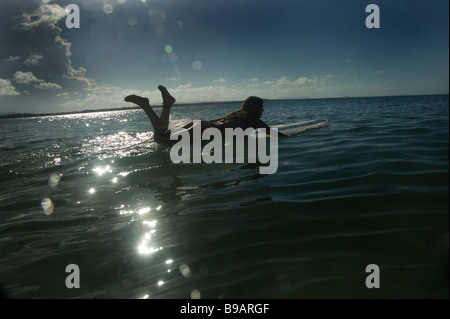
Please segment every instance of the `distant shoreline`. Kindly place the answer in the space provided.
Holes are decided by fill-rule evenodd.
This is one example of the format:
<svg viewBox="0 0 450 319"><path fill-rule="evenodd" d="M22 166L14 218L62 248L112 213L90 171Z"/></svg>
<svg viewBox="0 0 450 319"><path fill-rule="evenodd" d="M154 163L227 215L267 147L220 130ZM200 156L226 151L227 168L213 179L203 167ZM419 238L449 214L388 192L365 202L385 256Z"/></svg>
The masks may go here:
<svg viewBox="0 0 450 319"><path fill-rule="evenodd" d="M5 119L30 118L34 117L55 116L70 115L74 114L95 113L107 112L120 111L139 110L141 108L136 106L136 107L109 108L78 111L74 111L53 113L26 113L4 114L0 114L0 120ZM315 99L313 100L341 99L353 99L376 98L390 98L412 96L410 97L431 96L436 96L440 95L444 96L449 94L422 94L420 95L402 95L388 96L358 97L346 96L331 98L297 98L275 99L263 99L268 101L285 100L308 100ZM241 103L238 101L223 101L219 102L207 102L189 103L177 104L178 107L195 105L202 104L213 105L217 105L229 103ZM163 107L161 105L156 105L155 108Z"/></svg>
<svg viewBox="0 0 450 319"><path fill-rule="evenodd" d="M0 114L0 120L5 119L28 118L37 117L54 116L71 115L76 114L93 113L97 113L118 111L122 111L137 110L142 109L137 106L135 107L109 108L101 109L97 109L78 111L74 111L51 113L24 113L4 114ZM209 102L189 103L177 104L177 107L181 107L202 104L214 105L218 105L228 103L235 103L238 101L229 101L225 102ZM161 108L163 105L155 105L154 108Z"/></svg>
<svg viewBox="0 0 450 319"><path fill-rule="evenodd" d="M117 111L126 111L135 109L139 109L139 107L125 107L121 108L100 109L92 110L74 111L55 113L40 113L36 114L30 113L24 113L8 114L0 115L0 120L3 119L27 118L37 117L50 116L54 116L69 115L73 114L94 113L106 112Z"/></svg>
<svg viewBox="0 0 450 319"><path fill-rule="evenodd" d="M51 113L24 113L4 114L0 114L0 120L5 119L30 118L34 117L57 116L70 115L77 114L98 113L107 112L122 111L137 110L142 109L137 106L135 107L109 108L101 109L97 109L78 111L74 111ZM178 107L189 106L193 105L204 104L217 105L227 103L234 103L237 101L230 101L228 102L213 102L193 103L189 103L177 104ZM161 108L163 105L157 105L153 108Z"/></svg>

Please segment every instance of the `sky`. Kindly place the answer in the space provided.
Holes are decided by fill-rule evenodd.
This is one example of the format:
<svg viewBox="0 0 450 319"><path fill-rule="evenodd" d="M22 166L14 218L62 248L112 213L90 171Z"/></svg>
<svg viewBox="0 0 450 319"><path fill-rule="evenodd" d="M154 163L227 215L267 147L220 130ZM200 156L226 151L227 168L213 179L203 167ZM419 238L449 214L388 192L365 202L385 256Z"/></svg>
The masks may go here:
<svg viewBox="0 0 450 319"><path fill-rule="evenodd" d="M33 113L66 112L130 106L122 100L131 93L149 97L152 104L160 105L162 101L157 86L164 84L180 103L239 101L252 94L267 99L318 98L434 94L449 94L449 0L276 0L13 0L0 0L0 113ZM365 10L368 4L378 4L380 28L367 28L365 19L372 13ZM71 4L79 5L80 28L67 28L66 21L70 12L65 8Z"/></svg>

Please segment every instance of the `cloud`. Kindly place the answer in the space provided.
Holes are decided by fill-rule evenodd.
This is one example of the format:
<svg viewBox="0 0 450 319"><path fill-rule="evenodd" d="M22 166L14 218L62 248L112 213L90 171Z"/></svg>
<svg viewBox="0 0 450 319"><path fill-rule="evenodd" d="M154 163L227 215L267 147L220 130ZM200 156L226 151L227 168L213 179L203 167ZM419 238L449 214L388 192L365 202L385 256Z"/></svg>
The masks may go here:
<svg viewBox="0 0 450 319"><path fill-rule="evenodd" d="M35 10L28 12L23 12L21 15L21 22L17 25L21 28L25 30L30 30L43 25L47 26L50 25L54 25L61 19L68 15L64 8L56 4L48 4L49 0L43 0ZM36 2L35 0L31 2Z"/></svg>
<svg viewBox="0 0 450 319"><path fill-rule="evenodd" d="M20 59L22 57L18 56L9 56L9 57L4 59L3 61L10 62L12 62Z"/></svg>
<svg viewBox="0 0 450 319"><path fill-rule="evenodd" d="M257 77L249 79L250 82L257 82L258 80L258 78Z"/></svg>
<svg viewBox="0 0 450 319"><path fill-rule="evenodd" d="M39 64L39 60L43 59L43 56L41 55L33 54L35 55L32 55L27 59L23 63L27 66L37 65Z"/></svg>
<svg viewBox="0 0 450 319"><path fill-rule="evenodd" d="M35 82L41 82L44 80L41 80L34 76L32 72L26 72L18 71L14 74L13 79L14 81L19 84L29 84Z"/></svg>
<svg viewBox="0 0 450 319"><path fill-rule="evenodd" d="M317 82L317 78L309 78L305 77L302 77L298 78L295 82L294 81L295 85L299 85L309 83L315 83Z"/></svg>
<svg viewBox="0 0 450 319"><path fill-rule="evenodd" d="M71 93L69 99L69 94L65 92L57 95L65 101L60 104L65 108L71 110L79 109L77 110L103 108L107 107L110 108L117 108L125 106L132 106L124 101L124 97L128 95L133 94L148 97L153 105L162 104L162 98L159 90L155 88L155 91L148 91L132 90L107 84L96 84L92 88L84 90L85 95Z"/></svg>
<svg viewBox="0 0 450 319"><path fill-rule="evenodd" d="M39 104L39 98L45 99L46 108L50 104L58 107L68 96L57 96L53 91L62 89L66 92L78 92L81 99L87 95L89 90L93 90L98 84L92 79L86 77L87 71L84 67L75 67L71 60L71 43L65 39L61 37L62 30L57 24L68 15L63 4L59 5L49 0L2 0L2 8L0 12L0 43L1 47L0 56L0 78L9 79L10 82L2 81L2 95L18 95L22 93L21 99L28 95L36 98L35 103ZM19 103L23 100L15 100L20 104L29 106L29 103ZM39 91L39 96L33 95ZM10 86L13 82L15 87Z"/></svg>
<svg viewBox="0 0 450 319"><path fill-rule="evenodd" d="M215 80L214 79L213 83L223 83L227 81L223 78L220 78Z"/></svg>
<svg viewBox="0 0 450 319"><path fill-rule="evenodd" d="M64 78L77 81L78 83L82 85L82 89L86 90L90 90L94 89L97 85L96 81L92 79L85 77L85 75L87 71L84 67L80 67L77 69L73 68L73 67L70 62L67 66L67 70L66 71L63 75L63 79Z"/></svg>
<svg viewBox="0 0 450 319"><path fill-rule="evenodd" d="M11 85L11 84L10 80L0 78L0 96L9 96L20 95L20 93L16 91L15 87Z"/></svg>
<svg viewBox="0 0 450 319"><path fill-rule="evenodd" d="M38 89L48 90L61 89L61 86L55 83L42 82L38 83L40 84L33 86Z"/></svg>
<svg viewBox="0 0 450 319"><path fill-rule="evenodd" d="M275 87L288 86L299 86L310 83L315 83L317 82L317 78L300 77L295 80L291 80L291 78L287 76L283 76L275 82Z"/></svg>
<svg viewBox="0 0 450 319"><path fill-rule="evenodd" d="M32 72L27 72L17 71L14 75L13 79L16 83L20 84L24 84L39 83L34 86L35 88L40 89L48 90L57 89L61 89L61 86L55 83L50 83L38 78L34 76Z"/></svg>
<svg viewBox="0 0 450 319"><path fill-rule="evenodd" d="M68 92L65 92L57 94L58 97L68 98L70 95Z"/></svg>
<svg viewBox="0 0 450 319"><path fill-rule="evenodd" d="M388 71L384 70L379 70L377 71L373 72L376 74L384 74Z"/></svg>

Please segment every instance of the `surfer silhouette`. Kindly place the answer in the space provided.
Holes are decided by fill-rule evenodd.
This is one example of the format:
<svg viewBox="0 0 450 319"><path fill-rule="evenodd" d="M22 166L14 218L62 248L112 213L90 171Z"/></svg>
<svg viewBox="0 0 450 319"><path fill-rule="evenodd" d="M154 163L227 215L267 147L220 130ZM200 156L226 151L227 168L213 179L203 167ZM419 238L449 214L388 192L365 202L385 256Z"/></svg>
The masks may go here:
<svg viewBox="0 0 450 319"><path fill-rule="evenodd" d="M264 111L262 98L254 96L249 96L243 103L241 109L230 113L220 118L211 120L200 120L201 132L210 127L219 129L223 135L226 128L241 128L244 130L248 128L259 129L259 128L266 129L267 134L270 132L270 128L261 118ZM147 115L154 129L155 133L154 139L158 143L173 144L177 141L170 140L169 120L171 107L173 106L176 100L168 91L164 86L160 85L158 87L161 93L163 101L163 108L160 116L157 115L151 106L148 98L135 95L126 96L124 101L133 103L141 107ZM191 120L191 122L182 127L192 135L194 124ZM286 135L278 131L278 136L286 136Z"/></svg>

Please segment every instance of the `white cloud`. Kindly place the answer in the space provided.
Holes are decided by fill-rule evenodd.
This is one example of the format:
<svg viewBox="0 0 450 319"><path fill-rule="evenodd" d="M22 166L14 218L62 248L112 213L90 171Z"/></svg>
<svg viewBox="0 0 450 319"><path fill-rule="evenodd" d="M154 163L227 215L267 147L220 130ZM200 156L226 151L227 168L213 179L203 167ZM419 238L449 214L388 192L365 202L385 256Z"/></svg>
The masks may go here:
<svg viewBox="0 0 450 319"><path fill-rule="evenodd" d="M308 83L315 83L317 82L317 78L310 78L304 77L299 77L295 82L294 81L295 85L300 85Z"/></svg>
<svg viewBox="0 0 450 319"><path fill-rule="evenodd" d="M11 85L11 84L10 80L0 78L0 96L9 96L20 95L20 93L16 91L15 87Z"/></svg>
<svg viewBox="0 0 450 319"><path fill-rule="evenodd" d="M65 74L63 74L63 78L71 79L77 81L83 85L83 89L86 90L90 90L94 89L97 85L96 81L92 79L85 77L85 73L88 71L84 68L80 67L77 69L73 68L69 59L69 63L67 66L67 70Z"/></svg>
<svg viewBox="0 0 450 319"><path fill-rule="evenodd" d="M124 102L125 96L133 94L148 97L152 105L162 105L162 100L161 95L159 90L155 88L155 91L147 91L131 90L129 89L106 84L96 84L92 87L83 91L87 94L86 95L75 99L73 98L69 98L69 94L62 93L57 95L65 100L65 102L61 104L64 108L71 110L76 110L104 108L118 108L126 105L129 106L135 105ZM79 92L74 92L70 95L75 95L80 96Z"/></svg>
<svg viewBox="0 0 450 319"><path fill-rule="evenodd" d="M256 82L259 80L257 79L259 78L255 77L248 80L251 82Z"/></svg>
<svg viewBox="0 0 450 319"><path fill-rule="evenodd" d="M12 62L20 59L22 57L18 56L10 56L7 58L3 60L7 62Z"/></svg>
<svg viewBox="0 0 450 319"><path fill-rule="evenodd" d="M42 81L37 85L33 86L38 89L50 90L57 89L61 89L61 86L55 83L51 83Z"/></svg>
<svg viewBox="0 0 450 319"><path fill-rule="evenodd" d="M223 78L220 78L215 80L214 79L213 83L223 83L227 81Z"/></svg>
<svg viewBox="0 0 450 319"><path fill-rule="evenodd" d="M27 69L17 71L11 81L23 85L31 85L27 88L32 96L34 90L52 90L64 88L67 92L74 91L82 92L94 88L97 84L94 80L86 77L87 70L82 67L74 67L70 58L72 56L71 43L61 37L62 30L56 24L68 15L63 6L53 4L51 0L22 0L20 1L11 1L11 5L1 12L1 16L5 22L5 17L11 17L8 22L3 24L7 29L1 30L8 34L11 38L18 39L16 45L11 47L8 52L9 57L2 60L10 63L23 58L23 67L32 67L32 71ZM4 69L0 71L0 76L6 77L7 73ZM19 87L22 93L24 88Z"/></svg>
<svg viewBox="0 0 450 319"><path fill-rule="evenodd" d="M317 78L300 77L295 80L291 80L291 78L287 76L283 76L275 82L275 87L288 86L299 86L310 83L315 83L317 82ZM271 84L274 82L270 82L267 84Z"/></svg>
<svg viewBox="0 0 450 319"><path fill-rule="evenodd" d="M43 56L38 54L33 54L35 55L32 55L27 59L24 61L24 63L26 66L39 65L39 60L43 59Z"/></svg>
<svg viewBox="0 0 450 319"><path fill-rule="evenodd" d="M34 76L32 72L26 72L18 71L14 74L13 79L14 81L19 84L29 84L35 82L41 82L43 81Z"/></svg>
<svg viewBox="0 0 450 319"><path fill-rule="evenodd" d="M50 83L38 78L34 76L32 72L26 72L18 71L14 74L13 79L14 81L19 84L24 84L39 83L34 86L35 88L40 89L50 90L53 89L61 89L61 86L55 83Z"/></svg>
<svg viewBox="0 0 450 319"><path fill-rule="evenodd" d="M39 7L32 12L21 13L22 21L19 25L19 27L24 29L29 30L41 25L54 25L61 19L68 15L64 8L56 4L47 4L48 0L44 0L39 6Z"/></svg>

